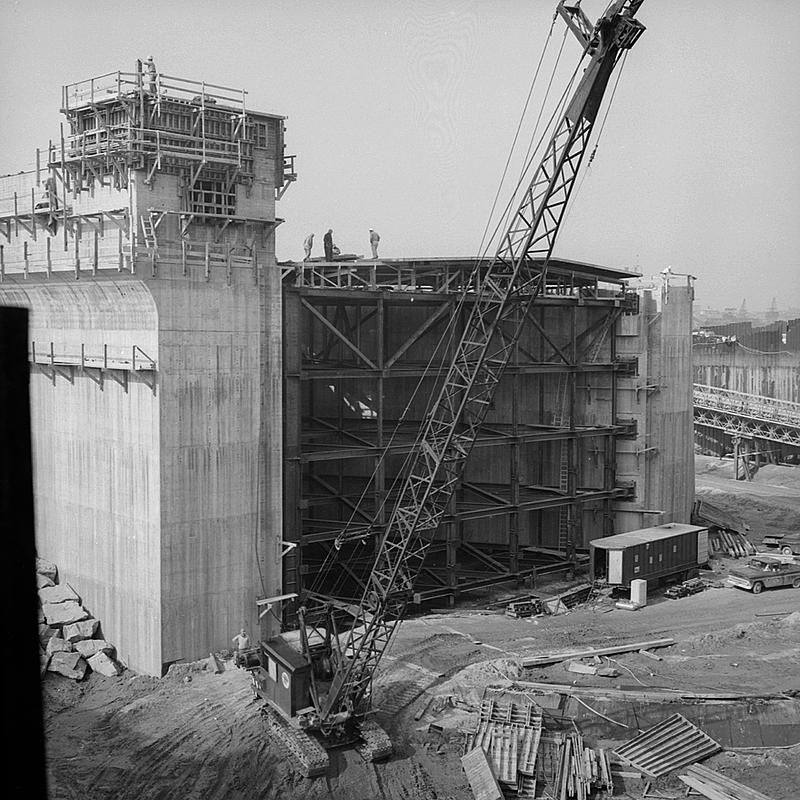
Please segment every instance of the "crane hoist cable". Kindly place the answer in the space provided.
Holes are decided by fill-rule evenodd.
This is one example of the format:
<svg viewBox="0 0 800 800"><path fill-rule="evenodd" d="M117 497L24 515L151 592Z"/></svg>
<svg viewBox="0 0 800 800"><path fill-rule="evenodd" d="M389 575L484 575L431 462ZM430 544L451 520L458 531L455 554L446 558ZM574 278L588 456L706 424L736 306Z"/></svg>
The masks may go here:
<svg viewBox="0 0 800 800"><path fill-rule="evenodd" d="M565 212L564 223L568 220L583 186L585 180L591 173L591 166L597 152L606 121L620 80L625 67L627 56L629 51L625 50L622 55L620 67L618 72L606 107L605 112L600 124L593 148L588 159L586 169L571 196L569 205Z"/></svg>
<svg viewBox="0 0 800 800"><path fill-rule="evenodd" d="M545 142L549 137L550 128L560 116L565 105L572 87L580 69L583 60L582 56L552 113L545 127L542 131L539 140L533 148L529 146L526 155L526 160L517 182L508 200L502 215L496 224L490 240L493 241L501 227L506 225L511 214L516 207L517 193L523 184L532 166L538 163L537 155Z"/></svg>
<svg viewBox="0 0 800 800"><path fill-rule="evenodd" d="M460 317L460 312L469 294L465 287L459 299L457 306L450 315L445 331L438 341L423 373L378 460L342 532L337 537L336 547L329 550L312 583L312 590L321 589L339 559L340 547L346 533L352 526L386 457L403 421L419 391L430 374L433 363L443 344L449 349L455 338L456 322ZM532 165L554 122L561 114L585 56L584 51L535 146L533 144L563 52L568 31L565 30L545 92L525 156L526 162L501 217L497 223L491 237L476 260L471 278L475 277L492 241L501 225L505 224L515 204L516 195ZM372 512L376 516L386 508L394 490L400 485L423 431L419 428L414 444L406 455L403 464L394 477L388 491L384 491L380 506ZM551 24L534 78L538 75L553 29ZM346 571L340 570L332 589L342 586L347 579ZM524 110L512 146L512 153L517 140L525 112ZM498 190L499 195L509 162L512 156L511 151ZM533 88L533 82L525 106L527 107ZM439 365L437 372L443 371L446 367Z"/></svg>
<svg viewBox="0 0 800 800"><path fill-rule="evenodd" d="M548 34L539 59L520 117L498 185L477 252L482 255L487 233L507 174L518 139L538 77L554 28L555 22L558 16L557 11L553 16ZM534 137L541 115L541 108L534 129ZM562 46L559 52L559 58L563 47L563 43L566 37L567 29L565 29ZM548 84L547 91L549 92L550 84ZM559 62L557 56L556 67ZM544 101L546 104L547 93Z"/></svg>

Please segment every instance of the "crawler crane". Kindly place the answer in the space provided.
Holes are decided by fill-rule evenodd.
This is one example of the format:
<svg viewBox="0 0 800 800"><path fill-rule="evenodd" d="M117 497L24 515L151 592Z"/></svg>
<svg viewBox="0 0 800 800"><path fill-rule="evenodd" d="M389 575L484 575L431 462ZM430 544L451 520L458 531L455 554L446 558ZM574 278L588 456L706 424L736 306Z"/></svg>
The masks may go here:
<svg viewBox="0 0 800 800"><path fill-rule="evenodd" d="M372 760L390 755L392 747L387 735L371 717L372 682L380 661L412 597L414 581L457 484L530 307L544 291L547 265L609 80L623 53L634 45L645 27L634 17L643 0L615 0L593 26L577 3L560 2L556 10L581 44L587 64L575 90L556 123L545 154L503 236L491 265L477 273L470 291L471 311L442 384L429 403L427 414L401 478L400 489L385 522L341 533L338 546L360 539L374 544L376 555L360 598L339 598L305 591L299 599L296 626L243 654L244 666L250 670L255 694L265 701L263 711L274 731L297 756L309 776L323 773L329 764L325 747L360 739L363 756Z"/></svg>

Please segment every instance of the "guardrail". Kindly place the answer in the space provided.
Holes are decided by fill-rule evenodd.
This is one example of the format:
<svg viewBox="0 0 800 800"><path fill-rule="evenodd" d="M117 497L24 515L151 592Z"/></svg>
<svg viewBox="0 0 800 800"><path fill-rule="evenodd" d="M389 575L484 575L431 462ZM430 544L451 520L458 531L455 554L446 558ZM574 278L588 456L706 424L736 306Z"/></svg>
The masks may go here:
<svg viewBox="0 0 800 800"><path fill-rule="evenodd" d="M735 415L800 427L800 404L788 401L700 384L694 384L693 396L695 406L724 412Z"/></svg>

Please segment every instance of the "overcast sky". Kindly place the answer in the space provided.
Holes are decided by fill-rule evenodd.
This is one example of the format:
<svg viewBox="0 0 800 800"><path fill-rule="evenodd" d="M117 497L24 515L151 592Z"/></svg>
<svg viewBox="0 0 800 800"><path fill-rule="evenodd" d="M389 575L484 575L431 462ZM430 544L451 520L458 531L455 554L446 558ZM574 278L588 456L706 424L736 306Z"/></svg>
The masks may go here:
<svg viewBox="0 0 800 800"><path fill-rule="evenodd" d="M279 203L278 258L301 258L303 236L316 231L318 246L328 226L343 252L369 254L368 228L381 233L383 256L468 256L477 252L519 117L551 24L557 0L449 0L398 2L351 0L324 3L299 0L102 3L1 0L0 59L5 79L0 84L0 174L31 166L35 147L58 135L60 85L114 70L132 71L135 60L152 54L163 73L247 89L251 108L287 115L287 153L296 153L299 178ZM587 171L556 245L556 255L654 274L667 267L696 275L699 306L766 308L774 295L780 306L800 304L800 14L793 0L645 0L637 16L648 28L629 55L591 168ZM569 33L552 90L560 94L579 59L579 45ZM606 7L603 1L584 0L584 10L593 22ZM555 57L565 25L557 20L547 53ZM529 113L531 125L541 103L537 95ZM536 82L543 91L549 72Z"/></svg>

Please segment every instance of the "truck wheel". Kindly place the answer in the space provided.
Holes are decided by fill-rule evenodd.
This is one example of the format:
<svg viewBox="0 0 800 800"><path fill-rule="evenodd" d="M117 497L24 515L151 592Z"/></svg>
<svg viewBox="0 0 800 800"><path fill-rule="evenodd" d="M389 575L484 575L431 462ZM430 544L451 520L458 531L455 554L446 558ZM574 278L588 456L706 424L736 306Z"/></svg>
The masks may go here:
<svg viewBox="0 0 800 800"><path fill-rule="evenodd" d="M760 582L755 582L752 588L752 592L755 594L760 594L763 589L763 584Z"/></svg>
<svg viewBox="0 0 800 800"><path fill-rule="evenodd" d="M792 585L794 589L795 588L800 588L800 577L796 577L793 581Z"/></svg>
<svg viewBox="0 0 800 800"><path fill-rule="evenodd" d="M789 546L783 546L781 549L781 554L786 556L790 556L793 555L793 551L791 547Z"/></svg>

